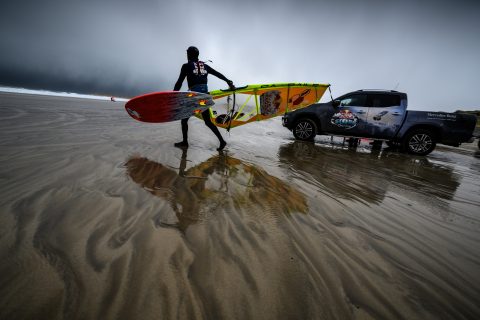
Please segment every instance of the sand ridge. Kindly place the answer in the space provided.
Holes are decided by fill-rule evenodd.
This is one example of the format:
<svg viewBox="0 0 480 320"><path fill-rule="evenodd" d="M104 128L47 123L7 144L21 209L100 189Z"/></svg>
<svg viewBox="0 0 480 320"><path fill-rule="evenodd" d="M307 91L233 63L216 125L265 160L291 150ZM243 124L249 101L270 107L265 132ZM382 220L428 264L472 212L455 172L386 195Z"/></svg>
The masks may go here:
<svg viewBox="0 0 480 320"><path fill-rule="evenodd" d="M172 147L181 135L179 122L156 125L134 122L123 109L123 103L30 95L0 94L0 319L373 319L474 319L479 317L480 277L480 232L480 159L476 150L440 148L428 157L415 157L388 150L372 151L367 144L354 151L318 138L315 144L296 142L277 119L233 129L230 135L222 131L228 143L227 150L219 154L215 138L199 119L190 119L190 147L187 151Z"/></svg>

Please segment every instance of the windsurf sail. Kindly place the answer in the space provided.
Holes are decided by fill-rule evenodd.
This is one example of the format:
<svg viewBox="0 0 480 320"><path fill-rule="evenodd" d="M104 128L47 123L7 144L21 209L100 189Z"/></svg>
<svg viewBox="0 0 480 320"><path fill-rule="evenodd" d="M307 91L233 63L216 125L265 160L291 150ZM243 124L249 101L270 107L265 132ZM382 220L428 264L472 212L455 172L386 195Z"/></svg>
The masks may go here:
<svg viewBox="0 0 480 320"><path fill-rule="evenodd" d="M277 83L273 84L265 84L249 85L231 90L216 90L209 93L214 99L215 105L210 108L210 116L213 123L218 127L228 129L239 126L255 121L261 121L285 114L287 112L306 107L319 101L329 86L329 84L305 83ZM201 118L201 114L196 116Z"/></svg>

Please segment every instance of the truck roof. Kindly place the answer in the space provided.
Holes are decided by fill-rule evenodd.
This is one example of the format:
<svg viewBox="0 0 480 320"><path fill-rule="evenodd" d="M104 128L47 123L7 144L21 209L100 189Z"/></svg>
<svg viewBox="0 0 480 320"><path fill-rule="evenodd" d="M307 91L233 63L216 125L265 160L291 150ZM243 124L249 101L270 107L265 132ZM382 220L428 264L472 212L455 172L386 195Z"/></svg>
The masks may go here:
<svg viewBox="0 0 480 320"><path fill-rule="evenodd" d="M361 89L359 90L355 90L357 91L364 92L368 92L379 93L377 92L384 93L390 93L388 92L395 93L401 93L401 92L394 90L377 89Z"/></svg>
<svg viewBox="0 0 480 320"><path fill-rule="evenodd" d="M360 92L370 94L390 94L401 95L403 99L407 97L407 94L405 93L393 90L374 89L360 89L353 92Z"/></svg>

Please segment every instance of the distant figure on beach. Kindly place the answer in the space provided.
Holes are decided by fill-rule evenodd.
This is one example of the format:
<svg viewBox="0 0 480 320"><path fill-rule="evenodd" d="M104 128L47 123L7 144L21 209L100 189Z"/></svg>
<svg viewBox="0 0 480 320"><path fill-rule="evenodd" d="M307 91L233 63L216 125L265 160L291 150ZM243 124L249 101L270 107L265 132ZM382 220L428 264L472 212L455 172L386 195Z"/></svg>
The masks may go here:
<svg viewBox="0 0 480 320"><path fill-rule="evenodd" d="M178 91L181 89L183 82L186 76L188 85L190 91L205 93L208 93L207 78L208 74L211 74L227 82L228 86L232 89L235 88L232 81L228 79L223 75L198 59L199 51L196 47L190 46L187 50L187 56L188 62L182 65L181 71L178 79L174 87L174 91ZM205 123L219 139L220 145L218 149L220 152L227 145L217 127L211 122L209 109L208 109L201 113ZM181 120L181 124L183 139L182 141L174 144L176 147L187 148L188 146L188 118Z"/></svg>
<svg viewBox="0 0 480 320"><path fill-rule="evenodd" d="M116 102L115 98L112 96L111 99L112 102Z"/></svg>

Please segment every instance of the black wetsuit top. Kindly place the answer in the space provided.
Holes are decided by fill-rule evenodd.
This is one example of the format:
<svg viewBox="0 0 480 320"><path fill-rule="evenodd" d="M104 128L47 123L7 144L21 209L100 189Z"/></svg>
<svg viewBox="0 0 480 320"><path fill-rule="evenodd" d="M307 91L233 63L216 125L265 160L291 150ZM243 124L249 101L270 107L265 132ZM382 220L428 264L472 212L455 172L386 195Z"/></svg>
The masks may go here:
<svg viewBox="0 0 480 320"><path fill-rule="evenodd" d="M190 61L182 65L181 71L178 79L174 87L174 91L178 91L180 90L184 80L186 76L187 78L188 87L191 88L196 85L203 84L207 84L207 77L209 73L227 82L229 81L226 77L203 62L201 61Z"/></svg>

